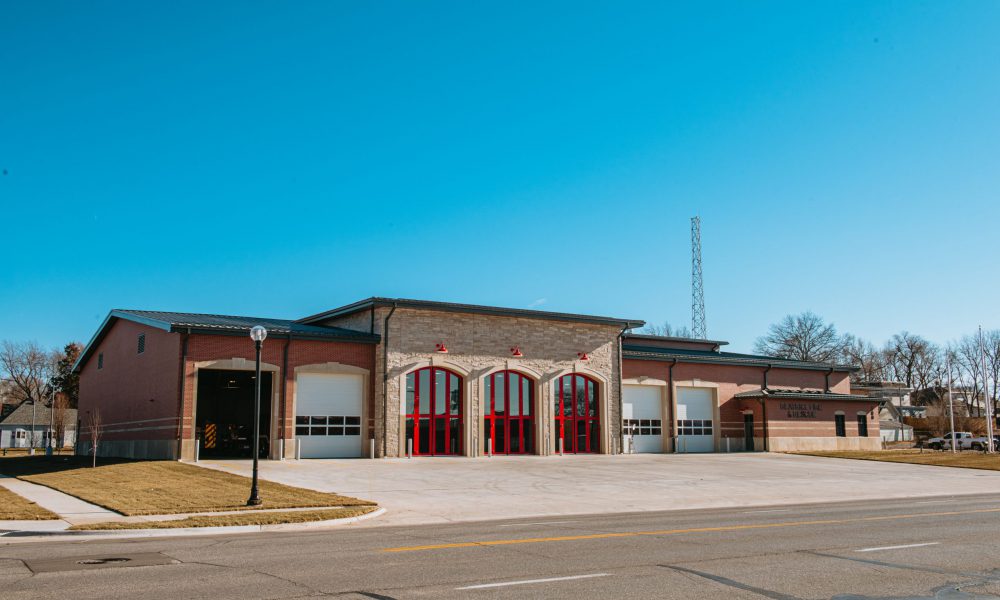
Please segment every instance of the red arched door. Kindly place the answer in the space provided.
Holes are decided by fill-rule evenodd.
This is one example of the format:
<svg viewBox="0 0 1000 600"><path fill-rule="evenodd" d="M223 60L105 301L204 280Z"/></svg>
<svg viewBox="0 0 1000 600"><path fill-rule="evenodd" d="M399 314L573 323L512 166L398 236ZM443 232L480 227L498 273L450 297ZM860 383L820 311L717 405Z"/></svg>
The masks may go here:
<svg viewBox="0 0 1000 600"><path fill-rule="evenodd" d="M492 447L493 454L530 454L534 452L534 381L525 375L512 371L500 371L486 377L484 391L484 431L483 454L488 453Z"/></svg>
<svg viewBox="0 0 1000 600"><path fill-rule="evenodd" d="M563 451L569 453L600 453L599 384L592 378L578 374L571 374L560 377L555 383L554 424L555 452Z"/></svg>
<svg viewBox="0 0 1000 600"><path fill-rule="evenodd" d="M462 377L448 370L435 367L427 367L407 374L406 378L405 437L407 441L412 440L413 455L458 455L462 453L463 428L462 407Z"/></svg>

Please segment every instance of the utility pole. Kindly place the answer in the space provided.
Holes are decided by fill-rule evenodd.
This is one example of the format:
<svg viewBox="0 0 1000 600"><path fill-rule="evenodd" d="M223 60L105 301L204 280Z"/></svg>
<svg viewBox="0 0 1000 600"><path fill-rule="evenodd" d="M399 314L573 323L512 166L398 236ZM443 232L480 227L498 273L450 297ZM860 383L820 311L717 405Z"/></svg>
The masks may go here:
<svg viewBox="0 0 1000 600"><path fill-rule="evenodd" d="M700 226L700 216L695 216L691 220L692 268L692 337L700 339L707 339L706 320L704 298L702 266Z"/></svg>
<svg viewBox="0 0 1000 600"><path fill-rule="evenodd" d="M979 338L983 379L983 388L984 402L986 410L987 452L991 453L994 452L994 437L993 408L991 404L989 395L987 367L985 349L984 339L981 325L979 328Z"/></svg>
<svg viewBox="0 0 1000 600"><path fill-rule="evenodd" d="M952 453L957 453L957 445L954 438L955 427L953 398L952 387L952 379L951 360L949 355L946 362L946 367L948 371L948 390L949 402L950 424L952 435L951 449Z"/></svg>

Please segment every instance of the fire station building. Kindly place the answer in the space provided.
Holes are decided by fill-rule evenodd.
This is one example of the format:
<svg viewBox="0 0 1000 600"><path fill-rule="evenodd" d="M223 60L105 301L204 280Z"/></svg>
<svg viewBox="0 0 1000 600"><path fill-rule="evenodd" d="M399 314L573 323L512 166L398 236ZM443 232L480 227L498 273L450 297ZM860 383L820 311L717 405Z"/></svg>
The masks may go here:
<svg viewBox="0 0 1000 600"><path fill-rule="evenodd" d="M251 452L255 378L255 348L248 331L259 324L268 330L261 357L260 448L270 459L525 454L721 452L880 448L876 399L849 394L850 367L725 352L726 342L633 334L641 320L403 299L373 298L296 320L113 309L88 344L75 367L80 375L80 452L90 452L87 419L98 413L102 424L97 453L107 456L190 460L198 456L250 457Z"/></svg>

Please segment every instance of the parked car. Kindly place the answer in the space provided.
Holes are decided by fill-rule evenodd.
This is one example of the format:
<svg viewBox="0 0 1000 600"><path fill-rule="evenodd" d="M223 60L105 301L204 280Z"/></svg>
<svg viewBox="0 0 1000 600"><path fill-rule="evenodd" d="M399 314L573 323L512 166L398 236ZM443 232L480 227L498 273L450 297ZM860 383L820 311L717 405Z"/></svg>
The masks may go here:
<svg viewBox="0 0 1000 600"><path fill-rule="evenodd" d="M953 441L958 449L962 449L971 448L971 442L975 436L970 432L950 432L941 437L930 438L927 442L927 446L932 449L938 450L943 449L951 449ZM985 437L982 442L985 443Z"/></svg>
<svg viewBox="0 0 1000 600"><path fill-rule="evenodd" d="M969 448L976 451L981 451L986 449L988 438L988 436L972 438L969 442ZM1000 436L994 436L993 449L1000 449ZM964 440L960 441L964 443Z"/></svg>

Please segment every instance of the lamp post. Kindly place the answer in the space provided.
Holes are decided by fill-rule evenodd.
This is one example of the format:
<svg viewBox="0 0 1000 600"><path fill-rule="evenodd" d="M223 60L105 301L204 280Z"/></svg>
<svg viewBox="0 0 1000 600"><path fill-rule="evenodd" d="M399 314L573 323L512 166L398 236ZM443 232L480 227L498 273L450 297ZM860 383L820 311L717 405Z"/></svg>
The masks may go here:
<svg viewBox="0 0 1000 600"><path fill-rule="evenodd" d="M253 460L252 486L250 496L247 502L247 506L258 506L262 504L262 500L259 495L258 482L259 438L261 371L260 365L262 344L267 335L267 330L263 327L258 325L253 327L250 332L250 337L254 341L256 353L253 426L253 440L252 444Z"/></svg>

